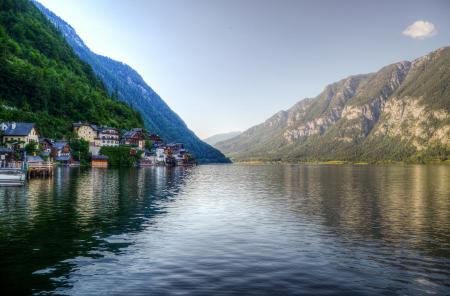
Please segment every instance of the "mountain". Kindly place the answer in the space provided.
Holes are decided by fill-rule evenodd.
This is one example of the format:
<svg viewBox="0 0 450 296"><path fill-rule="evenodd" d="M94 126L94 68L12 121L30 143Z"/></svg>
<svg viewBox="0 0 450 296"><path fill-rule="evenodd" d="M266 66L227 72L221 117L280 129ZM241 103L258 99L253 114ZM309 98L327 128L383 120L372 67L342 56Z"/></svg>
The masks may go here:
<svg viewBox="0 0 450 296"><path fill-rule="evenodd" d="M450 47L443 47L411 62L403 61L384 67L375 73L351 76L329 85L316 97L302 100L286 111L280 111L260 125L254 126L235 138L214 145L234 160L241 161L257 160L268 161L317 161L338 160L361 161L425 161L435 159L448 159L450 155Z"/></svg>
<svg viewBox="0 0 450 296"><path fill-rule="evenodd" d="M243 132L238 131L236 132L231 132L219 134L214 135L202 140L205 142L212 146L213 146L217 143L223 141L228 140L237 136L241 134Z"/></svg>
<svg viewBox="0 0 450 296"><path fill-rule="evenodd" d="M103 124L116 126L120 128L127 128L144 125L140 115L126 104L117 100L109 95L103 84L96 76L89 65L79 59L72 49L61 35L55 28L33 4L26 0L1 0L0 6L0 120L36 122L39 129L43 135L54 137L68 136L72 131L71 122L81 120L88 120L97 124Z"/></svg>
<svg viewBox="0 0 450 296"><path fill-rule="evenodd" d="M230 162L221 152L200 140L186 125L183 121L160 97L151 87L147 85L140 75L128 65L94 53L85 44L72 27L38 2L33 0L34 3L44 14L60 31L77 54L82 60L91 65L94 71L103 82L111 94L130 105L135 109L139 111L148 130L161 136L166 142L181 142L189 149L200 162Z"/></svg>

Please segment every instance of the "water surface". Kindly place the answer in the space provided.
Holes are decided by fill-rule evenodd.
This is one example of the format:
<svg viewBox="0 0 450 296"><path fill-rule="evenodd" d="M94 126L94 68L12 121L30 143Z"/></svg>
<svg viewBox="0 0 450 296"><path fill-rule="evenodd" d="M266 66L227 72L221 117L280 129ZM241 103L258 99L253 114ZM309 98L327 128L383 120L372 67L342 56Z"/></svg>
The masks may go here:
<svg viewBox="0 0 450 296"><path fill-rule="evenodd" d="M118 170L66 168L59 168L52 180L32 180L22 188L0 188L0 277L2 294L137 295L165 295L169 294L202 295L450 295L450 166L338 166L286 165L211 165L191 168L155 168Z"/></svg>

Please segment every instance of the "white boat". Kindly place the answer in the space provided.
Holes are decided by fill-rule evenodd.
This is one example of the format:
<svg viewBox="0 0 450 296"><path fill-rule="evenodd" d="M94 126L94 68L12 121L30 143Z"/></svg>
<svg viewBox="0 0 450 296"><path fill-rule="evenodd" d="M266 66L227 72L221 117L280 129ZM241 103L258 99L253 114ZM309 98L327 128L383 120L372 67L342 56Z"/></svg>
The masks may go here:
<svg viewBox="0 0 450 296"><path fill-rule="evenodd" d="M0 186L19 186L24 185L26 179L26 175L24 170L15 168L0 168Z"/></svg>

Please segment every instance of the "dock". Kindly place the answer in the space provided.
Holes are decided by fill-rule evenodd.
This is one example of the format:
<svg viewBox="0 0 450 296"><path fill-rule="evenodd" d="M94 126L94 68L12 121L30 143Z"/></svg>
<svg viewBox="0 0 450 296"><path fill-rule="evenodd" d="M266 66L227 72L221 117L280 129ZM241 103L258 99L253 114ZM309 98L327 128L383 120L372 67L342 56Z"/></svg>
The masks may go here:
<svg viewBox="0 0 450 296"><path fill-rule="evenodd" d="M53 177L54 167L52 162L42 162L40 163L28 163L27 172L27 177L28 179L33 178L44 178Z"/></svg>

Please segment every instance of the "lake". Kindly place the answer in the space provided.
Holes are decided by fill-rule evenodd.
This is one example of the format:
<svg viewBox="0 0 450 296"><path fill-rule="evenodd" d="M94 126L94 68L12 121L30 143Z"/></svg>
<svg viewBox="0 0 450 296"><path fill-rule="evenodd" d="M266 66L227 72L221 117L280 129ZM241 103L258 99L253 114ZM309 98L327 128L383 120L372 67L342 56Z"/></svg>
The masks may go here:
<svg viewBox="0 0 450 296"><path fill-rule="evenodd" d="M348 165L204 165L191 168L102 169L58 168L53 179L33 179L24 187L0 188L0 277L2 294L133 295L440 295L450 295L450 166L394 165L390 166Z"/></svg>

